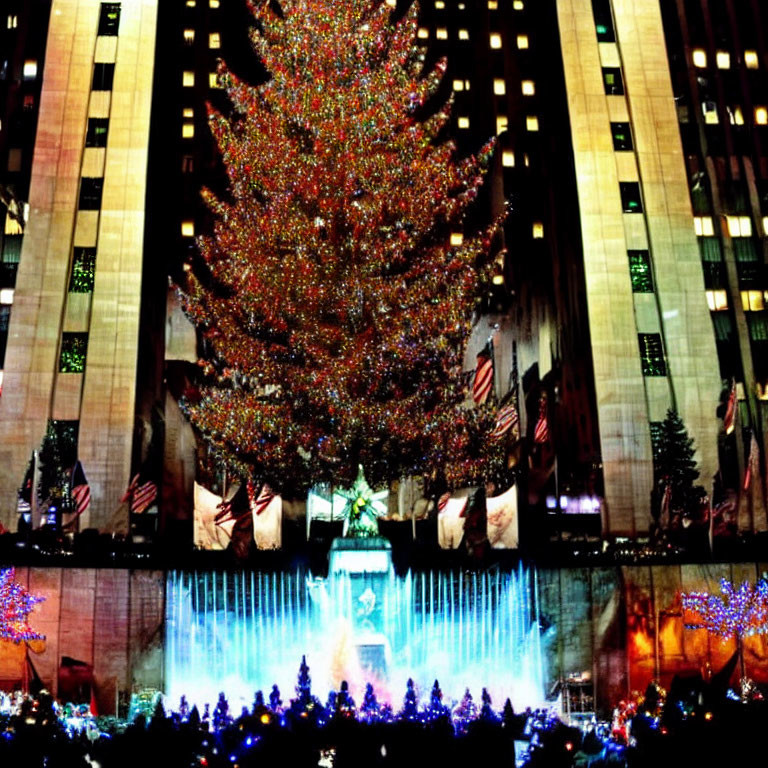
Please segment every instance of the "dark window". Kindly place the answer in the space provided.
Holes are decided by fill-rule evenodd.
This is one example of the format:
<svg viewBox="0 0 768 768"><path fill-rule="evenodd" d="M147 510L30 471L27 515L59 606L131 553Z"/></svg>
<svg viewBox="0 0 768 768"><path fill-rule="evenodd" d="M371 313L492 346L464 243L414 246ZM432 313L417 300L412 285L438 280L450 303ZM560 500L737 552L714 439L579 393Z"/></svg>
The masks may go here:
<svg viewBox="0 0 768 768"><path fill-rule="evenodd" d="M708 290L713 290L724 289L726 286L726 279L725 266L723 262L709 261L704 261L702 265L704 275L705 287Z"/></svg>
<svg viewBox="0 0 768 768"><path fill-rule="evenodd" d="M92 89L96 91L105 90L112 90L114 74L114 63L96 63L94 65Z"/></svg>
<svg viewBox="0 0 768 768"><path fill-rule="evenodd" d="M182 173L190 173L194 172L194 159L192 155L182 155Z"/></svg>
<svg viewBox="0 0 768 768"><path fill-rule="evenodd" d="M91 177L82 177L81 184L79 202L79 208L82 210L99 210L101 202L103 183L103 178Z"/></svg>
<svg viewBox="0 0 768 768"><path fill-rule="evenodd" d="M711 313L715 334L716 340L731 343L733 332L733 322L729 313L725 312L716 312Z"/></svg>
<svg viewBox="0 0 768 768"><path fill-rule="evenodd" d="M732 239L732 243L735 257L737 262L752 262L759 260L757 249L752 238L747 237L745 238L738 237Z"/></svg>
<svg viewBox="0 0 768 768"><path fill-rule="evenodd" d="M750 312L747 317L750 338L754 341L768 341L768 313L764 312Z"/></svg>
<svg viewBox="0 0 768 768"><path fill-rule="evenodd" d="M4 367L4 360L8 337L8 329L11 307L11 305L0 305L0 368Z"/></svg>
<svg viewBox="0 0 768 768"><path fill-rule="evenodd" d="M3 242L2 259L2 263L10 263L19 264L21 251L23 235L6 235Z"/></svg>
<svg viewBox="0 0 768 768"><path fill-rule="evenodd" d="M723 261L721 247L719 239L714 237L708 237L704 236L698 238L700 254L702 262L718 263Z"/></svg>
<svg viewBox="0 0 768 768"><path fill-rule="evenodd" d="M750 288L754 289L759 287L762 283L761 276L760 263L756 261L740 261L736 264L740 288Z"/></svg>
<svg viewBox="0 0 768 768"><path fill-rule="evenodd" d="M109 122L108 118L89 118L88 122L85 147L105 147L107 142L108 126Z"/></svg>
<svg viewBox="0 0 768 768"><path fill-rule="evenodd" d="M598 42L615 42L615 35L610 5L609 0L593 0L592 4Z"/></svg>
<svg viewBox="0 0 768 768"><path fill-rule="evenodd" d="M620 190L622 205L623 213L642 213L643 209L641 199L639 182L620 182Z"/></svg>
<svg viewBox="0 0 768 768"><path fill-rule="evenodd" d="M624 94L624 90L621 72L620 68L607 68L605 67L602 69L605 93L609 95L620 95Z"/></svg>
<svg viewBox="0 0 768 768"><path fill-rule="evenodd" d="M59 371L63 373L84 373L88 341L88 333L78 333L66 332L62 334L61 352L59 366Z"/></svg>
<svg viewBox="0 0 768 768"><path fill-rule="evenodd" d="M638 334L641 362L643 375L648 376L666 376L666 369L661 338L660 334L653 333Z"/></svg>
<svg viewBox="0 0 768 768"><path fill-rule="evenodd" d="M73 253L72 270L70 278L69 291L76 293L89 293L93 291L95 268L96 248L75 247Z"/></svg>
<svg viewBox="0 0 768 768"><path fill-rule="evenodd" d="M117 36L120 17L120 3L101 3L98 31L98 35Z"/></svg>
<svg viewBox="0 0 768 768"><path fill-rule="evenodd" d="M647 250L629 250L628 252L631 281L633 292L644 293L649 293L653 292L654 288L649 253Z"/></svg>
<svg viewBox="0 0 768 768"><path fill-rule="evenodd" d="M633 149L632 137L629 123L611 123L611 127L612 131L614 150L619 151L629 151Z"/></svg>

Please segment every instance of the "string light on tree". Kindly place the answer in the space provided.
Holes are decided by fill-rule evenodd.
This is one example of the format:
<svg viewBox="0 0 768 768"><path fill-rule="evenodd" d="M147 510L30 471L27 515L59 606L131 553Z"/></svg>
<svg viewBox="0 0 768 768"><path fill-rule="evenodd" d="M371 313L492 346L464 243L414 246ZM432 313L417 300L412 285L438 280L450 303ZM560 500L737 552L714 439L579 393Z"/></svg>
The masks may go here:
<svg viewBox="0 0 768 768"><path fill-rule="evenodd" d="M720 583L720 596L705 592L693 592L683 593L682 600L683 609L692 613L697 617L697 621L685 623L687 629L703 628L712 633L725 639L735 638L740 660L742 679L744 675L743 638L755 635L768 633L768 581L761 579L754 584L745 581L737 588L724 577Z"/></svg>
<svg viewBox="0 0 768 768"><path fill-rule="evenodd" d="M450 487L476 481L503 464L502 447L485 438L494 426L493 406L464 409L463 360L480 285L489 278L489 250L502 219L453 243L452 232L464 231L464 212L476 197L495 145L491 141L475 156L457 159L453 142L439 138L450 117L450 103L425 116L427 102L435 95L446 68L445 60L425 71L425 51L417 43L417 11L414 7L396 21L388 5L362 0L296 0L282 4L279 16L269 2L252 6L259 24L252 41L271 79L253 88L221 65L220 77L234 108L230 116L210 109L209 122L229 177L230 197L226 201L205 190L204 197L217 218L212 234L198 239L204 269L187 269L183 292L185 309L205 341L206 357L200 361L201 383L183 405L193 424L234 471L266 481L277 490L302 490L322 481L349 488L360 466L375 489L401 476L442 474Z"/></svg>
<svg viewBox="0 0 768 768"><path fill-rule="evenodd" d="M17 644L26 641L44 639L44 635L34 631L28 624L28 617L34 606L43 601L44 597L30 594L24 586L14 580L15 576L15 569L11 567L0 569L0 639L5 639Z"/></svg>

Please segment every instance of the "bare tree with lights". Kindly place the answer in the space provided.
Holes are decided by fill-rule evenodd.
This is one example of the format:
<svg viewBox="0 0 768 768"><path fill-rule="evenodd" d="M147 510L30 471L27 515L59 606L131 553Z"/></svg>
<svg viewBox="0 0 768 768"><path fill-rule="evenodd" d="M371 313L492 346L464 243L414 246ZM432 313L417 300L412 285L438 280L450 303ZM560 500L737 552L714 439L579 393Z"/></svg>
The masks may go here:
<svg viewBox="0 0 768 768"><path fill-rule="evenodd" d="M696 621L685 623L687 629L703 629L724 639L734 638L736 642L742 682L746 679L743 645L744 638L758 634L768 634L768 581L760 579L754 585L744 581L737 589L728 579L722 579L720 583L721 596L705 592L690 592L682 594L682 603L684 611L689 611L697 617Z"/></svg>
<svg viewBox="0 0 768 768"><path fill-rule="evenodd" d="M461 371L473 313L499 218L479 233L463 235L465 211L475 198L494 147L491 141L474 156L458 160L454 143L440 138L450 118L450 105L428 110L446 69L445 60L425 70L425 50L417 45L417 12L415 7L398 19L387 5L366 0L283 0L278 11L272 3L251 4L257 25L251 38L271 78L252 88L222 65L220 76L233 107L229 115L210 109L210 125L229 177L229 199L203 193L217 220L212 234L198 239L202 266L189 270L183 290L185 309L204 340L199 390L183 404L192 422L232 471L268 482L275 490L301 490L320 481L348 488L361 467L373 488L410 474L441 475L449 487L474 482L501 465L501 443L485 439L494 426L493 404L467 410Z"/></svg>

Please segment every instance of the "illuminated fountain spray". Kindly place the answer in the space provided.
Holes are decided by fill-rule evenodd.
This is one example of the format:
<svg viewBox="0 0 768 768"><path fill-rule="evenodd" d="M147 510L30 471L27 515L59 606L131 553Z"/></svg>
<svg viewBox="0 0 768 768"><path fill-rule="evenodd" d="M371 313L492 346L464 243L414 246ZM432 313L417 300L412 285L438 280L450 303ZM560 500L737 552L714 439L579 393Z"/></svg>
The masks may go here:
<svg viewBox="0 0 768 768"><path fill-rule="evenodd" d="M388 700L399 709L408 677L413 677L422 698L427 699L433 681L438 678L447 699L459 700L467 686L478 699L482 687L488 688L498 709L509 696L516 708L543 702L543 679L535 573L520 566L516 572L419 572L397 577L392 569L390 544L377 537L365 539L337 539L332 546L328 579L319 579L304 571L268 573L248 572L169 572L167 584L166 649L166 693L175 704L184 693L191 702L215 702L219 691L225 691L235 712L252 702L255 690L269 691L276 682L286 703L293 695L301 655L306 655L313 681L313 691L322 699L346 679L359 704L365 682L373 682L380 700Z"/></svg>

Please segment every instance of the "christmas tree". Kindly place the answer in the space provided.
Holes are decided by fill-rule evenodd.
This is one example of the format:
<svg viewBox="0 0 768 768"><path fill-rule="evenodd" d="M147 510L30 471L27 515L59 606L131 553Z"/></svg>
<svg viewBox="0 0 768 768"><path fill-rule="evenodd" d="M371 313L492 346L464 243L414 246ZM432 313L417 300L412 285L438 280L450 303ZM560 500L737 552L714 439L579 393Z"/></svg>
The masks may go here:
<svg viewBox="0 0 768 768"><path fill-rule="evenodd" d="M31 640L44 639L44 635L36 632L29 626L28 617L34 606L43 601L44 597L30 594L23 585L15 581L15 571L13 567L0 569L0 640L8 640L16 644Z"/></svg>
<svg viewBox="0 0 768 768"><path fill-rule="evenodd" d="M675 411L669 409L661 427L661 434L655 451L654 462L657 500L660 508L668 504L668 513L679 513L690 519L697 519L707 494L703 486L694 484L699 475L694 456L693 439L689 437L683 421ZM666 503L663 495L669 487Z"/></svg>
<svg viewBox="0 0 768 768"><path fill-rule="evenodd" d="M430 695L430 701L426 713L429 719L434 720L451 715L449 709L443 703L443 694L437 679L435 679Z"/></svg>
<svg viewBox="0 0 768 768"><path fill-rule="evenodd" d="M363 720L370 722L374 722L380 719L381 712L372 683L367 683L366 686L363 700L361 705L360 712Z"/></svg>
<svg viewBox="0 0 768 768"><path fill-rule="evenodd" d="M229 115L210 109L209 121L229 178L229 197L203 194L217 220L212 234L199 237L199 265L185 272L184 308L202 336L201 382L183 405L193 424L231 470L268 482L275 490L300 490L321 481L349 487L361 467L374 488L404 475L440 473L451 487L479 478L502 460L498 442L483 439L494 426L493 408L465 409L461 371L476 300L500 218L476 234L464 232L464 215L479 188L494 146L491 141L475 156L457 159L453 142L442 140L451 105L433 106L446 61L425 69L425 51L416 44L417 12L415 6L398 19L389 5L369 0L289 0L252 6L258 24L251 38L270 78L257 88L247 84L222 65L219 74L233 107Z"/></svg>
<svg viewBox="0 0 768 768"><path fill-rule="evenodd" d="M405 692L403 707L399 715L401 719L409 720L412 721L418 719L418 700L413 679L409 678L406 685L406 694Z"/></svg>

